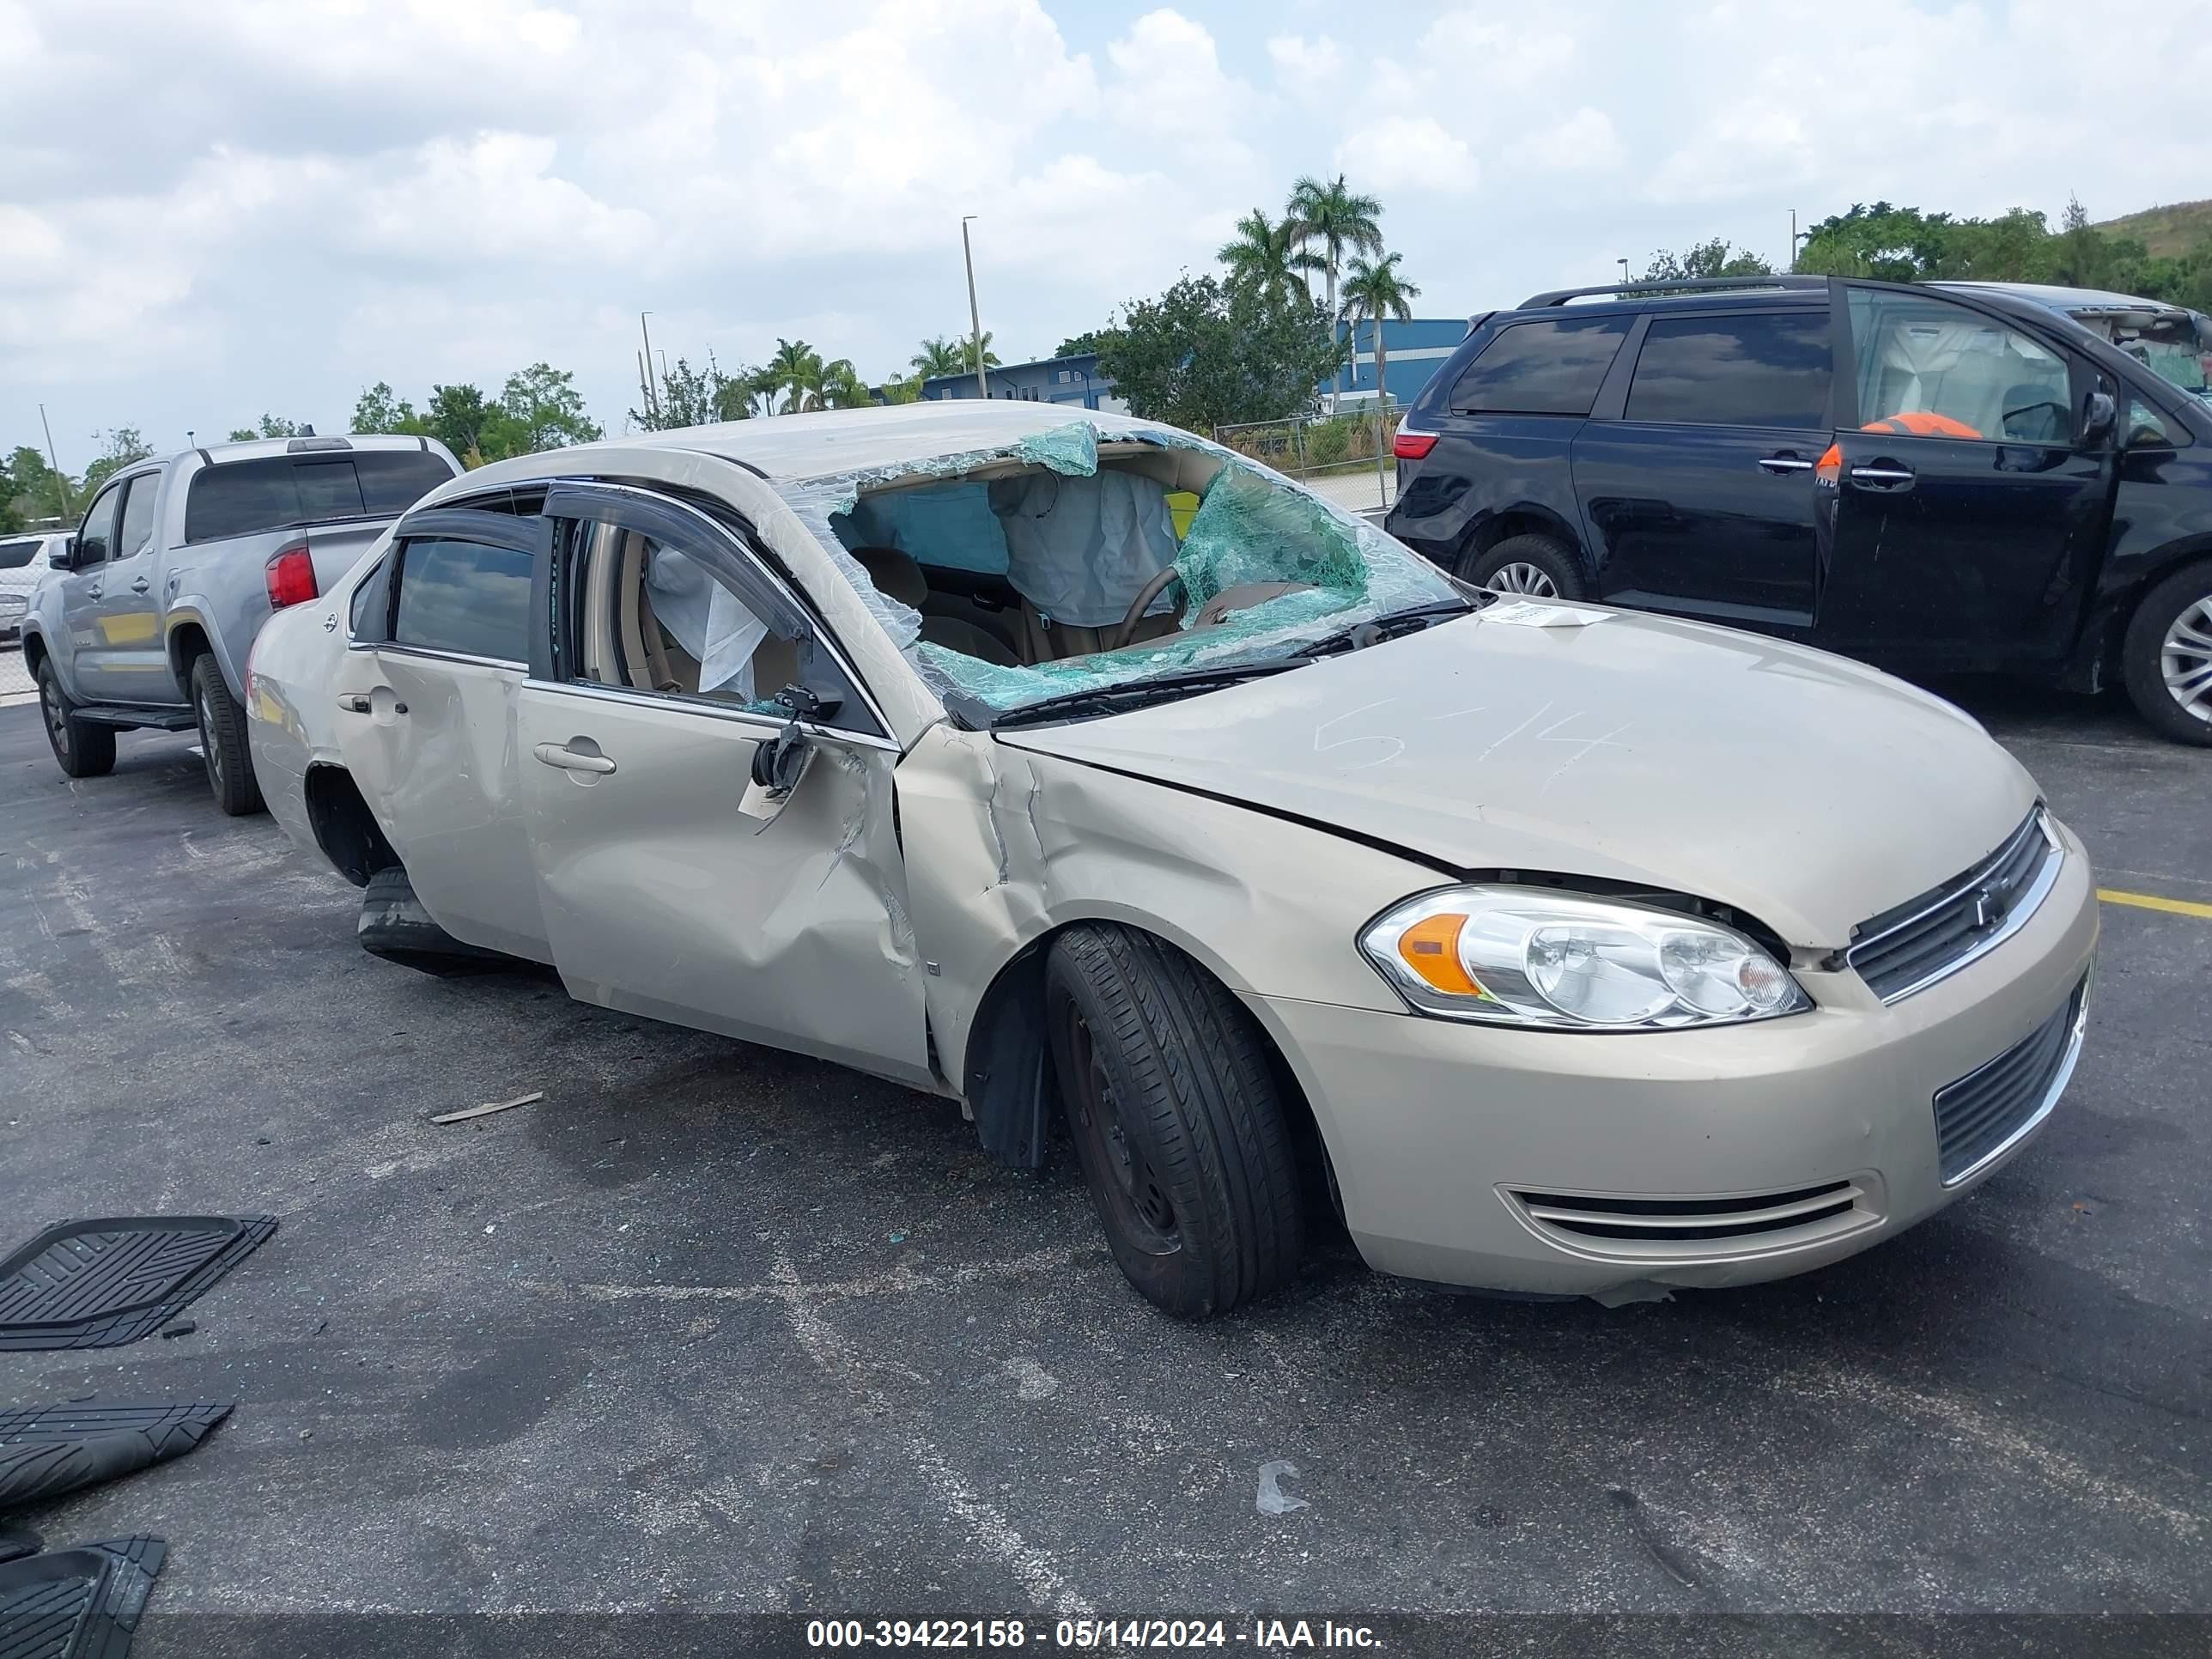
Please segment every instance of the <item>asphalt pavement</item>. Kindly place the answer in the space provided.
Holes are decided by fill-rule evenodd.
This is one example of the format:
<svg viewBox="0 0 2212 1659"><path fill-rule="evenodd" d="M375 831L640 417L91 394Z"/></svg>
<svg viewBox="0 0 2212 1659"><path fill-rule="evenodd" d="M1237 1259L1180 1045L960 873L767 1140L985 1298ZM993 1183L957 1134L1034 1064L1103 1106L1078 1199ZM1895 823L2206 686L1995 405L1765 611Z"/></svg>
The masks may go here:
<svg viewBox="0 0 2212 1659"><path fill-rule="evenodd" d="M1698 1615L2212 1613L2211 916L2111 902L2087 1050L2070 1092L2034 1147L1966 1200L1898 1240L1827 1270L1776 1284L1616 1309L1454 1297L1379 1278L1328 1242L1290 1293L1232 1319L1189 1327L1152 1313L1113 1267L1068 1159L1034 1177L996 1169L955 1108L830 1066L580 1006L542 978L438 981L367 957L352 942L356 893L261 819L222 818L181 735L127 735L112 777L71 783L52 763L33 708L0 709L0 1203L15 1239L59 1217L143 1212L276 1213L282 1230L193 1308L191 1333L106 1352L0 1354L1 1401L235 1398L234 1416L193 1455L17 1516L57 1545L150 1531L171 1546L137 1653L241 1653L292 1614L285 1650L330 1652L349 1620L377 1613L747 1613L879 1615L1372 1614L1439 1610ZM2115 891L2212 904L2212 756L2154 741L2112 702L1978 696L1971 703L2033 769ZM1839 1651L1832 1626L1753 1623L1743 1651ZM535 1091L535 1104L446 1127L430 1115ZM1261 1513L1261 1466L1285 1462L1276 1484L1304 1506ZM456 1626L419 1651L471 1652ZM1948 1651L1957 1626L1911 1626Z"/></svg>

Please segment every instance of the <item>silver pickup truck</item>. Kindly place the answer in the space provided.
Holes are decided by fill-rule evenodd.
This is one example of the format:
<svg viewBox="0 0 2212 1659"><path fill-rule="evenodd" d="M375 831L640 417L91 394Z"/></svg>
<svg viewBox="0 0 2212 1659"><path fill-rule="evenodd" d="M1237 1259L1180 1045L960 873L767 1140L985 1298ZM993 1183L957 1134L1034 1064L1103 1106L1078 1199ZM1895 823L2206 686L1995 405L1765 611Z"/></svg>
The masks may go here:
<svg viewBox="0 0 2212 1659"><path fill-rule="evenodd" d="M363 436L276 439L196 448L120 469L93 500L70 545L51 555L52 573L34 589L21 629L26 666L37 682L46 728L58 763L71 778L105 775L114 765L116 732L142 727L198 731L210 785L224 812L240 816L263 808L247 746L244 708L249 651L263 623L275 611L325 592L416 498L462 471L446 447L422 437Z"/></svg>

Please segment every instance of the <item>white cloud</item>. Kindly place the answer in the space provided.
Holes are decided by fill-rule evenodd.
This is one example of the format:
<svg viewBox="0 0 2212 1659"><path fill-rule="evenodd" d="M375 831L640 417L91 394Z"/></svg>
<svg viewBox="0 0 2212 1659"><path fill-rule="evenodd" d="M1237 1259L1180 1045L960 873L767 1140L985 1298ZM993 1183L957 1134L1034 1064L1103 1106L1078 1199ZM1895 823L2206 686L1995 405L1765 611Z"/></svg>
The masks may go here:
<svg viewBox="0 0 2212 1659"><path fill-rule="evenodd" d="M1346 81L1345 55L1336 41L1325 33L1310 40L1295 34L1271 37L1266 46L1279 84L1299 98L1311 100L1340 97L1353 88Z"/></svg>
<svg viewBox="0 0 2212 1659"><path fill-rule="evenodd" d="M270 411L331 422L376 378L420 398L434 380L490 384L536 357L568 368L610 426L635 398L635 312L647 307L668 354L756 362L783 335L880 374L967 319L958 221L971 212L984 319L1009 360L1036 353L1188 269L1206 270L1239 212L1279 206L1292 178L1338 171L1384 200L1383 232L1431 314L1462 315L1612 270L1612 258L1722 237L1780 258L1791 208L1810 219L1877 197L1966 214L2061 208L2073 189L2098 216L2204 194L2212 129L2177 115L2114 161L2109 111L2140 104L2145 85L2212 86L2212 39L2186 7L2131 15L2125 31L2084 31L2063 0L1858 0L1848 29L1778 23L1760 0L1586 0L1573 8L1460 3L1412 22L1252 0L1185 0L1137 15L1054 0L0 0L0 448L33 439L43 399L65 453L92 428L137 423L163 442Z"/></svg>
<svg viewBox="0 0 2212 1659"><path fill-rule="evenodd" d="M1531 133L1514 143L1506 151L1506 159L1516 167L1560 172L1597 172L1620 167L1626 155L1611 119L1601 111L1584 105L1555 125Z"/></svg>
<svg viewBox="0 0 2212 1659"><path fill-rule="evenodd" d="M1355 188L1368 191L1409 190L1456 196L1474 190L1479 182L1480 169L1468 144L1429 117L1392 116L1349 133L1334 151L1336 167L1346 173Z"/></svg>

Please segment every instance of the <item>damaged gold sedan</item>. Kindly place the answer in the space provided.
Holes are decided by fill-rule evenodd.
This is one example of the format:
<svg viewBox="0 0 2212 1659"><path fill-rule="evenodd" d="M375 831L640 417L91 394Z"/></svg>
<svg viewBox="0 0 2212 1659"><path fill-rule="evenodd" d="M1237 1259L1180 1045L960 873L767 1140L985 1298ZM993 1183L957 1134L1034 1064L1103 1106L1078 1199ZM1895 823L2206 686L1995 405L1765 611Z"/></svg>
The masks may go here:
<svg viewBox="0 0 2212 1659"><path fill-rule="evenodd" d="M1681 621L1474 593L1297 484L1175 428L1019 403L963 402L756 421L574 448L484 467L427 496L343 582L264 628L252 668L252 751L264 793L289 834L365 888L362 943L423 967L500 955L550 963L579 1000L836 1060L958 1101L998 1159L1036 1168L1061 1118L1116 1258L1143 1295L1180 1315L1222 1312L1286 1282L1312 1223L1333 1206L1375 1267L1435 1283L1613 1298L1770 1278L1838 1260L1928 1216L2005 1162L2049 1116L2079 1052L2097 924L2088 862L2020 768L1958 710L1867 668L1790 645Z"/></svg>

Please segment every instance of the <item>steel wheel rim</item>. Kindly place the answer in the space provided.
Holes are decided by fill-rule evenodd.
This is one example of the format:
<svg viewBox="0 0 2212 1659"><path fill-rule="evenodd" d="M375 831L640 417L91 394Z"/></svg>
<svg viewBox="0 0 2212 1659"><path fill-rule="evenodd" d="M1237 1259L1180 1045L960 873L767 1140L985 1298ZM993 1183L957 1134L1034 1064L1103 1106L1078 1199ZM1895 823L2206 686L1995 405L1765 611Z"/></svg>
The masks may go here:
<svg viewBox="0 0 2212 1659"><path fill-rule="evenodd" d="M1147 1255L1168 1255L1180 1249L1179 1224L1171 1202L1156 1173L1127 1133L1115 1092L1101 1066L1087 1022L1072 1003L1066 1010L1071 1117L1073 1132L1085 1143L1090 1158L1105 1175L1103 1196L1114 1214L1116 1228Z"/></svg>
<svg viewBox="0 0 2212 1659"><path fill-rule="evenodd" d="M2184 608L2169 628L2161 646L2160 662L2161 676L2169 693L2185 714L2212 724L2212 595L2209 595Z"/></svg>
<svg viewBox="0 0 2212 1659"><path fill-rule="evenodd" d="M1547 572L1531 563L1515 562L1502 566L1486 580L1484 585L1493 592L1526 597L1558 598L1558 586Z"/></svg>
<svg viewBox="0 0 2212 1659"><path fill-rule="evenodd" d="M218 787L222 783L222 768L213 737L213 713L206 693L204 689L196 698L197 710L204 759L211 780Z"/></svg>
<svg viewBox="0 0 2212 1659"><path fill-rule="evenodd" d="M69 749L68 720L61 707L58 687L49 676L40 682L40 701L51 741L58 753L66 755Z"/></svg>

